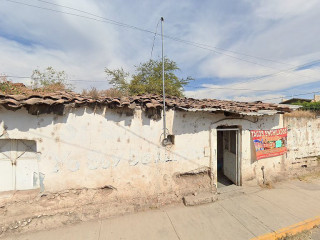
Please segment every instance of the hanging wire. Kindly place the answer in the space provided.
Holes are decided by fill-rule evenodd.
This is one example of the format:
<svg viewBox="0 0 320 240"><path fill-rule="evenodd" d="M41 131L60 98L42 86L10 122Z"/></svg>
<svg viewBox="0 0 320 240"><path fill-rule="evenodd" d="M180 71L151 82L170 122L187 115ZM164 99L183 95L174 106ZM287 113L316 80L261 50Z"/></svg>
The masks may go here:
<svg viewBox="0 0 320 240"><path fill-rule="evenodd" d="M157 34L158 27L161 20L160 18L156 26L156 30L154 35L152 47L151 52L150 59L152 59L153 51L154 49L155 41Z"/></svg>

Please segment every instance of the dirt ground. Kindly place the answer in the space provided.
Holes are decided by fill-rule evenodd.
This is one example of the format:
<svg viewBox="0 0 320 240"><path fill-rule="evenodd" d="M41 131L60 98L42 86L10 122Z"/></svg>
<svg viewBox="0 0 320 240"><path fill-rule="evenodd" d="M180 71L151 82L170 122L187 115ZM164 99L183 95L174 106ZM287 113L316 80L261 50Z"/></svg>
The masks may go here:
<svg viewBox="0 0 320 240"><path fill-rule="evenodd" d="M104 219L136 212L158 209L166 205L178 205L182 204L182 197L191 194L197 194L208 191L207 186L210 186L210 178L206 172L195 173L191 172L175 175L175 182L179 190L152 196L143 196L139 198L122 198L112 186L106 186L94 189L70 189L55 193L45 192L40 195L36 192L21 191L2 199L0 198L0 238L5 234L30 232L61 227L77 223L100 219ZM319 172L314 172L298 178L301 182L309 183L316 179L320 179ZM304 238L294 238L291 240L304 239L310 239L307 232ZM263 188L273 189L274 187L271 183ZM320 237L312 239L320 239Z"/></svg>
<svg viewBox="0 0 320 240"><path fill-rule="evenodd" d="M308 231L304 231L300 233L293 236L288 236L278 239L279 240L320 240L320 226L318 226Z"/></svg>
<svg viewBox="0 0 320 240"><path fill-rule="evenodd" d="M117 189L109 185L99 188L68 189L58 192L46 192L39 194L38 190L7 192L0 194L0 238L4 233L24 232L35 231L68 225L90 220L107 218L152 209L156 209L166 205L182 204L183 197L191 194L211 191L209 173L205 170L200 172L191 172L173 175L177 188L173 191L151 195L141 195L138 191L135 198L129 198L124 195L119 194Z"/></svg>

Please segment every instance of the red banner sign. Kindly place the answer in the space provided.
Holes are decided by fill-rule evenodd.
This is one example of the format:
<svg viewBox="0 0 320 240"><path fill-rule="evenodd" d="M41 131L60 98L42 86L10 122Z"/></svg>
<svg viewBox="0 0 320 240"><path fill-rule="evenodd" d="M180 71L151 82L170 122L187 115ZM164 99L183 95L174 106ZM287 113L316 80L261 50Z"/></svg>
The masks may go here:
<svg viewBox="0 0 320 240"><path fill-rule="evenodd" d="M281 129L265 130L253 130L249 132L251 132L251 136L255 146L257 160L265 158L277 156L282 155L287 152L287 128L279 128Z"/></svg>

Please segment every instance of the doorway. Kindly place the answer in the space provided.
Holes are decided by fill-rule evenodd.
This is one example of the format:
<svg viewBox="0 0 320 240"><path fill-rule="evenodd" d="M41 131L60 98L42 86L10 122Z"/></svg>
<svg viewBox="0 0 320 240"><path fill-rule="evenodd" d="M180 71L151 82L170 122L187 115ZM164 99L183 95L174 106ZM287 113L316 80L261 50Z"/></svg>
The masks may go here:
<svg viewBox="0 0 320 240"><path fill-rule="evenodd" d="M36 146L36 142L32 140L16 139L0 139L0 192L4 191L19 190L25 190L39 188L40 181L39 178L38 164Z"/></svg>
<svg viewBox="0 0 320 240"><path fill-rule="evenodd" d="M221 127L217 129L217 180L218 188L233 185L241 185L240 180L240 170L239 141L239 132L240 132L238 127Z"/></svg>

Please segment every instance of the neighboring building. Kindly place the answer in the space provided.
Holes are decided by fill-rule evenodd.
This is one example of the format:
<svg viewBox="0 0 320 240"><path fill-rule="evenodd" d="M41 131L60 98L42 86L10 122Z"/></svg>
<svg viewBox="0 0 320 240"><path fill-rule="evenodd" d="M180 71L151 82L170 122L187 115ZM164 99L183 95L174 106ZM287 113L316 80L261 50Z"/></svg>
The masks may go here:
<svg viewBox="0 0 320 240"><path fill-rule="evenodd" d="M296 98L293 98L285 100L283 99L282 103L281 101L280 104L295 104L301 102L299 103L306 102L310 102L313 100L311 99Z"/></svg>
<svg viewBox="0 0 320 240"><path fill-rule="evenodd" d="M293 104L307 102L319 102L320 100L320 95L314 95L314 99L309 99L297 98L293 98L285 100L283 98L282 102L279 103L282 104Z"/></svg>

